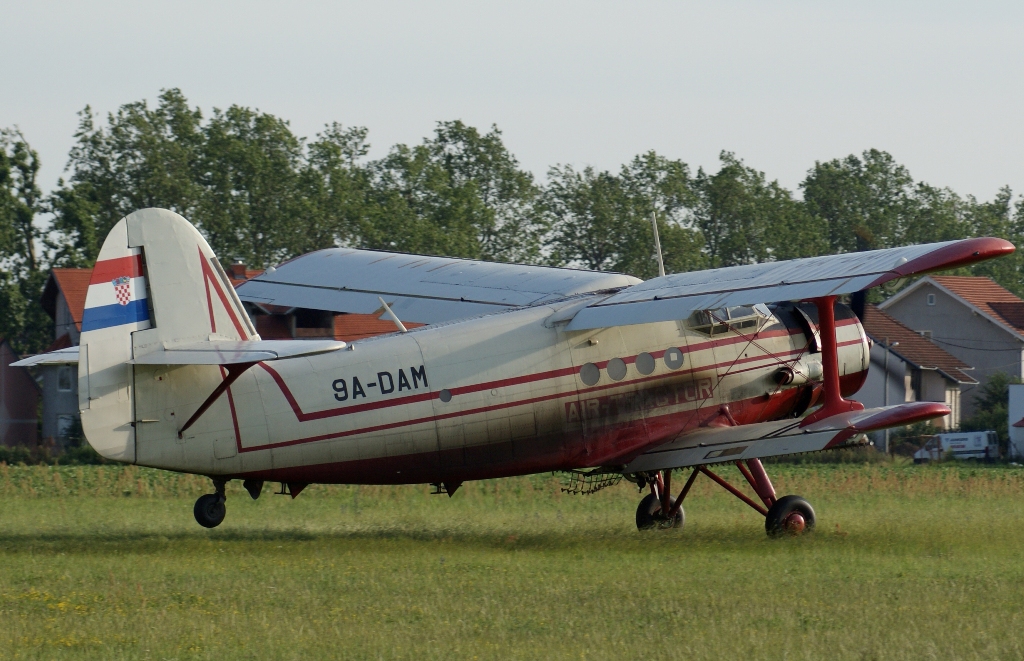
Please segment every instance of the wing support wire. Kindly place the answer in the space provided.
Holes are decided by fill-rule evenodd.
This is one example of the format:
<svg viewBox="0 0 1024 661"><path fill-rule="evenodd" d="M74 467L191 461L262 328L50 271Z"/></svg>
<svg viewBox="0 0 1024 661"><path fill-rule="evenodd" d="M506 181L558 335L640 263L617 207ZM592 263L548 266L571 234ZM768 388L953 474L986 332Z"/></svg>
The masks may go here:
<svg viewBox="0 0 1024 661"><path fill-rule="evenodd" d="M246 363L235 363L224 366L227 372L225 377L190 418L186 422L178 432L178 438L181 439L185 431L191 427L230 386L236 380L256 362L248 362Z"/></svg>

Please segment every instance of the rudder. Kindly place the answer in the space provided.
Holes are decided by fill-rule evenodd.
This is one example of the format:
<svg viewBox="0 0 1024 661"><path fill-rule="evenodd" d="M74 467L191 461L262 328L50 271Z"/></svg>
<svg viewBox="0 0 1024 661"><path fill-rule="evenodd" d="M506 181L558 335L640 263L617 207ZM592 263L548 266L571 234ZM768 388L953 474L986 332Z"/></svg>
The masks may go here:
<svg viewBox="0 0 1024 661"><path fill-rule="evenodd" d="M216 339L235 340L259 339L226 274L202 235L181 215L162 209L146 209L134 212L116 224L106 238L93 271L83 316L79 361L79 401L84 433L92 446L104 457L126 462L136 461L134 370L129 360L172 345Z"/></svg>

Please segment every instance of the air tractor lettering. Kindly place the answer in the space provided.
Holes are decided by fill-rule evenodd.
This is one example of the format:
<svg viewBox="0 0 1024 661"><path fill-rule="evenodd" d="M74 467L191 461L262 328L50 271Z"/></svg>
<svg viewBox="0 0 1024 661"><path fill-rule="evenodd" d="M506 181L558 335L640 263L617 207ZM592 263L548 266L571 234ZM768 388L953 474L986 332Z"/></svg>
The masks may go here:
<svg viewBox="0 0 1024 661"><path fill-rule="evenodd" d="M616 418L633 415L641 408L645 411L692 402L705 402L713 398L713 381L707 377L692 382L666 386L660 386L640 392L623 393L593 398L582 399L578 402L572 401L565 403L566 420L571 423L604 418Z"/></svg>
<svg viewBox="0 0 1024 661"><path fill-rule="evenodd" d="M358 376L336 379L331 383L335 399L340 402L368 397L367 392L371 395L376 391L384 395L416 390L428 387L424 365L408 368L408 376L404 368L399 368L396 373L385 371L376 372L372 380L364 377L361 381Z"/></svg>

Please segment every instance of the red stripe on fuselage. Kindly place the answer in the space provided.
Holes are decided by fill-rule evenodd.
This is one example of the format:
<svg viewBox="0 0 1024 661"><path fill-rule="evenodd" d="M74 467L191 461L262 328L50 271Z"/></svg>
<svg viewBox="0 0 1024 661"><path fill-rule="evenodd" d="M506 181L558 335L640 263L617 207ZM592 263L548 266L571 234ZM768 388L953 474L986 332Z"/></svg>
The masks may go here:
<svg viewBox="0 0 1024 661"><path fill-rule="evenodd" d="M766 354L715 364L692 367L674 372L568 391L456 412L400 421L243 448L238 438L239 452L250 452L370 433L457 417L461 417L581 395L668 379L676 379L699 372L759 361L785 362L801 355L806 351L805 347L775 354ZM270 374L282 393L299 422L304 422L405 405L435 399L439 392L430 392L309 413L304 412L281 375L264 362L258 365ZM576 367L554 370L449 389L453 396L475 392L575 375ZM741 337L715 342L716 347L748 341ZM849 346L861 343L861 339L844 341L838 346ZM774 337L795 334L791 331L774 331ZM766 365L748 368L739 372L763 369ZM857 320L844 320L843 326L854 324ZM626 362L635 362L635 355ZM663 355L665 351L660 351L656 357ZM602 361L599 365L606 365L608 361Z"/></svg>
<svg viewBox="0 0 1024 661"><path fill-rule="evenodd" d="M141 254L95 262L90 279L90 285L108 283L115 279L126 275L132 278L140 277L143 273L142 256Z"/></svg>

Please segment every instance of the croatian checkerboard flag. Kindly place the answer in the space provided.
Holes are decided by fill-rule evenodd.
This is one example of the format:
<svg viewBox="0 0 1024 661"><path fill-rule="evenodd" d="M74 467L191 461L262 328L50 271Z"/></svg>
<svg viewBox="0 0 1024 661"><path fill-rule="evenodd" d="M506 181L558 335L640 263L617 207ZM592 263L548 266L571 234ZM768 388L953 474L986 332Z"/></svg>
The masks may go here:
<svg viewBox="0 0 1024 661"><path fill-rule="evenodd" d="M83 315L82 328L83 332L131 324L134 331L150 327L149 311L146 296L146 285L143 273L141 248L129 249L129 255L122 257L97 261L93 270L88 292L86 308Z"/></svg>

